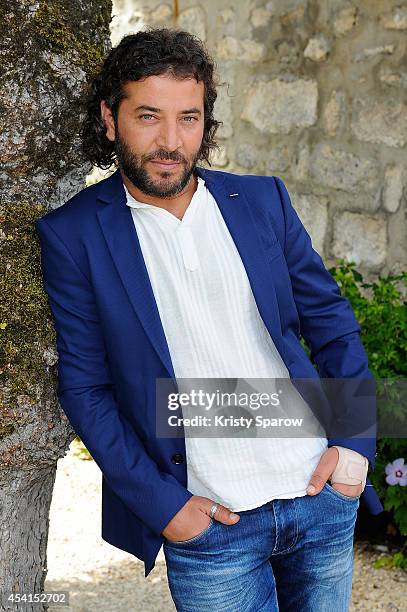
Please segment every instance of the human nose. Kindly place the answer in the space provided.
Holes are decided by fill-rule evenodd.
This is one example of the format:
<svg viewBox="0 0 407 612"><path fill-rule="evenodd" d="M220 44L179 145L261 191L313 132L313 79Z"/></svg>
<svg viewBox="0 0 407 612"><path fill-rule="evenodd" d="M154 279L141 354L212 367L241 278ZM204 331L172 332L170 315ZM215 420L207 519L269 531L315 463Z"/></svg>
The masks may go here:
<svg viewBox="0 0 407 612"><path fill-rule="evenodd" d="M157 145L167 150L171 151L175 150L181 146L182 142L180 137L179 128L176 121L167 121L163 122L160 128Z"/></svg>

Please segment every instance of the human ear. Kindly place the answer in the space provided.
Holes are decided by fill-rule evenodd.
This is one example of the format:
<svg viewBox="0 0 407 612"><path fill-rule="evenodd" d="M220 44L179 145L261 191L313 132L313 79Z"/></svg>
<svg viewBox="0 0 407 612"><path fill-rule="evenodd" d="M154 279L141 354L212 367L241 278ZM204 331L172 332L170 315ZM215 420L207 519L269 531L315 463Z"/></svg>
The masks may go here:
<svg viewBox="0 0 407 612"><path fill-rule="evenodd" d="M115 139L115 125L113 116L111 111L104 100L101 100L100 106L101 116L106 128L106 136L112 143Z"/></svg>

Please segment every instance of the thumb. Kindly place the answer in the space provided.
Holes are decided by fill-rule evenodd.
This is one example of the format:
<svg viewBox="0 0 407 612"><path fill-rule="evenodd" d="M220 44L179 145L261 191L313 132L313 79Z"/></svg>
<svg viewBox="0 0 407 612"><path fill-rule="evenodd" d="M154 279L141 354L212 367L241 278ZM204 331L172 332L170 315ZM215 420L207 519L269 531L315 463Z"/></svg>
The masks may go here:
<svg viewBox="0 0 407 612"><path fill-rule="evenodd" d="M214 519L224 524L233 524L240 520L240 516L232 511L228 508L220 504L217 504L217 509L213 516ZM210 515L210 511L212 506L216 502L212 502L208 509L207 514Z"/></svg>
<svg viewBox="0 0 407 612"><path fill-rule="evenodd" d="M306 490L307 494L311 495L315 495L319 493L323 488L328 478L328 476L324 478L320 473L316 472L314 472L310 480Z"/></svg>
<svg viewBox="0 0 407 612"><path fill-rule="evenodd" d="M339 453L337 449L333 447L329 447L323 454L313 474L312 475L306 490L307 494L314 495L320 493L328 479L333 472L337 464L339 457Z"/></svg>

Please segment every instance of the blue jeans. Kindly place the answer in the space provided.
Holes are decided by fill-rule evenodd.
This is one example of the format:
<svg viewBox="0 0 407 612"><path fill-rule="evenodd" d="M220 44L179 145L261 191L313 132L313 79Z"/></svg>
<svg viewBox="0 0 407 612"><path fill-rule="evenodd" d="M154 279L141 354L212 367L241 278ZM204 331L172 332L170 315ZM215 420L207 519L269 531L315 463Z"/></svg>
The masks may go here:
<svg viewBox="0 0 407 612"><path fill-rule="evenodd" d="M273 612L277 611L304 612L346 612L349 608L352 588L354 528L361 496L350 497L335 490L327 482L319 494L288 499L275 499L251 510L238 512L241 520L229 526L212 519L207 528L191 539L181 542L164 541L164 549L169 587L177 610L183 612Z"/></svg>

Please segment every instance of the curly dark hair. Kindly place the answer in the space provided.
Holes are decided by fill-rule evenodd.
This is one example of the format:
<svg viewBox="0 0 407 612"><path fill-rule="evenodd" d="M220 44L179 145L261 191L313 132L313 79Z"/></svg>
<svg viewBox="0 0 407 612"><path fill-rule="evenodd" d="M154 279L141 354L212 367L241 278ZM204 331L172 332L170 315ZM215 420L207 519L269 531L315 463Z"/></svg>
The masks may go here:
<svg viewBox="0 0 407 612"><path fill-rule="evenodd" d="M106 128L101 116L100 101L105 100L112 113L116 126L120 102L125 98L123 86L127 81L137 81L152 75L170 74L176 78L193 78L204 83L204 130L199 159L204 159L210 166L209 157L211 149L219 148L214 139L215 133L221 123L213 118L213 109L217 95L216 88L219 84L214 72L215 63L208 53L201 40L187 31L165 28L150 28L125 36L116 47L112 49L106 57L100 72L90 84L85 115L80 131L83 151L87 159L94 165L103 169L109 168L115 161L115 143L106 138Z"/></svg>

